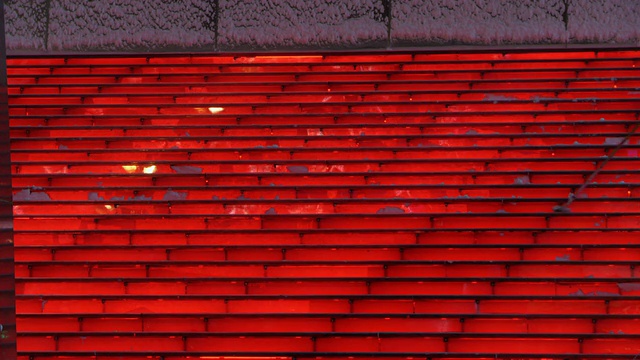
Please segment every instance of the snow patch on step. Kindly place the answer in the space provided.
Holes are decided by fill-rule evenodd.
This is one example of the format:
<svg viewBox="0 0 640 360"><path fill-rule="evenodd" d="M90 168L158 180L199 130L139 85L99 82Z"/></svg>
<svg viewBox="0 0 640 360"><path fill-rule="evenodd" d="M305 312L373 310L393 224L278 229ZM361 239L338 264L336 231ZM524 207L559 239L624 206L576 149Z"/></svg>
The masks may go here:
<svg viewBox="0 0 640 360"><path fill-rule="evenodd" d="M165 194L163 198L164 201L173 201L186 200L189 193L185 192L179 192L173 191L170 187Z"/></svg>
<svg viewBox="0 0 640 360"><path fill-rule="evenodd" d="M13 195L13 201L51 201L50 196L45 192L40 190L42 188L35 187L28 189L24 189L20 191Z"/></svg>
<svg viewBox="0 0 640 360"><path fill-rule="evenodd" d="M530 178L529 175L525 175L523 176L518 177L514 180L514 184L522 185L526 185L531 184Z"/></svg>
<svg viewBox="0 0 640 360"><path fill-rule="evenodd" d="M93 201L104 201L105 199L96 192L89 192L88 196L88 200Z"/></svg>
<svg viewBox="0 0 640 360"><path fill-rule="evenodd" d="M624 137L606 137L604 143L602 144L607 145L617 146L620 145L623 141L625 145L628 144L629 144L629 139L627 139Z"/></svg>
<svg viewBox="0 0 640 360"><path fill-rule="evenodd" d="M403 208L391 206L387 206L387 207L382 208L377 211L376 214L402 214L406 212L402 209Z"/></svg>
<svg viewBox="0 0 640 360"><path fill-rule="evenodd" d="M307 173L309 172L309 168L306 166L287 166L287 170L292 173Z"/></svg>
<svg viewBox="0 0 640 360"><path fill-rule="evenodd" d="M193 166L178 166L172 165L171 168L173 170L177 173L180 174L201 174L203 171L203 169L199 167Z"/></svg>
<svg viewBox="0 0 640 360"><path fill-rule="evenodd" d="M498 102L504 102L515 101L519 100L518 98L511 96L500 95L490 94L486 94L483 99L483 101Z"/></svg>
<svg viewBox="0 0 640 360"><path fill-rule="evenodd" d="M148 197L144 195L138 195L134 197L131 197L127 200L140 201L150 201L154 199L152 197Z"/></svg>

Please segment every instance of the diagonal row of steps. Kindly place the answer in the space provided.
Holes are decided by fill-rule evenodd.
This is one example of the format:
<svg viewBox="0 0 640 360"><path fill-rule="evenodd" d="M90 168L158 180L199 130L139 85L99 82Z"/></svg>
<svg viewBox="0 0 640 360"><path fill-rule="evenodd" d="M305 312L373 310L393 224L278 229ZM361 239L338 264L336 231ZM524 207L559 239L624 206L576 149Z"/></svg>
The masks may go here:
<svg viewBox="0 0 640 360"><path fill-rule="evenodd" d="M436 358L619 358L640 352L638 257L640 253L640 218L637 126L640 52L603 50L596 51L435 54L337 54L294 56L246 56L172 55L162 56L17 58L8 60L13 170L19 351L23 359L176 359L229 356L304 358L431 357ZM552 211L574 194L569 212ZM576 194L597 170L590 186Z"/></svg>

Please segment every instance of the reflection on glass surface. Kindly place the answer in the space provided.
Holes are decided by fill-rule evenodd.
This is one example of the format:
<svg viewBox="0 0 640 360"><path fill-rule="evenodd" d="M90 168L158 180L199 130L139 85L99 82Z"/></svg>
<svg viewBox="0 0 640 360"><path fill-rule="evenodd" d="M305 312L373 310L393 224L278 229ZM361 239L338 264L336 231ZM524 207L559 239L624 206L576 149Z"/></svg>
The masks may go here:
<svg viewBox="0 0 640 360"><path fill-rule="evenodd" d="M131 173L135 172L138 168L138 166L136 165L123 165L122 167L127 173Z"/></svg>
<svg viewBox="0 0 640 360"><path fill-rule="evenodd" d="M209 107L208 109L210 113L215 114L219 113L225 110L221 107Z"/></svg>
<svg viewBox="0 0 640 360"><path fill-rule="evenodd" d="M152 174L156 172L157 170L157 169L156 165L151 165L143 168L143 173L148 174Z"/></svg>

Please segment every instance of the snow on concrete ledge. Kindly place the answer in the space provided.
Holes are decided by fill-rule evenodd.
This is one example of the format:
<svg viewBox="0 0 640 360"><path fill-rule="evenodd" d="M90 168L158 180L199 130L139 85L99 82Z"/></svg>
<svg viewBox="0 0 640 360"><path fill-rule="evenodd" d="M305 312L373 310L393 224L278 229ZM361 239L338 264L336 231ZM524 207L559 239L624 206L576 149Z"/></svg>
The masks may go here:
<svg viewBox="0 0 640 360"><path fill-rule="evenodd" d="M566 42L566 33L564 19L565 6L563 0L521 0L508 2L495 0L394 0L392 7L392 17L391 26L392 42L393 46L444 44L475 44L480 45L562 43Z"/></svg>
<svg viewBox="0 0 640 360"><path fill-rule="evenodd" d="M50 10L49 41L49 50L57 51L64 50L72 51L103 50L164 50L194 48L207 48L211 51L215 50L215 28L214 24L215 10L210 0L171 0L167 1L147 0L78 1L60 0L51 0Z"/></svg>
<svg viewBox="0 0 640 360"><path fill-rule="evenodd" d="M388 37L387 20L384 15L384 8L382 0L350 0L346 1L294 0L253 1L235 0L219 0L219 9L218 44L221 50L317 48L348 48L381 47L387 45Z"/></svg>
<svg viewBox="0 0 640 360"><path fill-rule="evenodd" d="M38 50L42 51L46 49L46 42L47 25L46 20L48 11L47 0L32 0L27 2L23 0L4 0L4 7L5 17L6 43L7 49L12 50L24 49L31 50Z"/></svg>
<svg viewBox="0 0 640 360"><path fill-rule="evenodd" d="M568 25L568 29L571 42L587 43L621 43L638 42L640 39L640 1L636 0L570 0L569 9L570 15Z"/></svg>

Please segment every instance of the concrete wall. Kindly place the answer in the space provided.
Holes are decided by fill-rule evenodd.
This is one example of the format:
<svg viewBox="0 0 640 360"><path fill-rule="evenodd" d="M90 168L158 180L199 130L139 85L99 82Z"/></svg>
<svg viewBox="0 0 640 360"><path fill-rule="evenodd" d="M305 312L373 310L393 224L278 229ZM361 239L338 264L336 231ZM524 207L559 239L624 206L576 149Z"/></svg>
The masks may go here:
<svg viewBox="0 0 640 360"><path fill-rule="evenodd" d="M108 51L226 51L259 50L384 48L443 45L567 44L595 43L637 45L640 41L640 1L632 0L259 0L4 0L8 53Z"/></svg>

